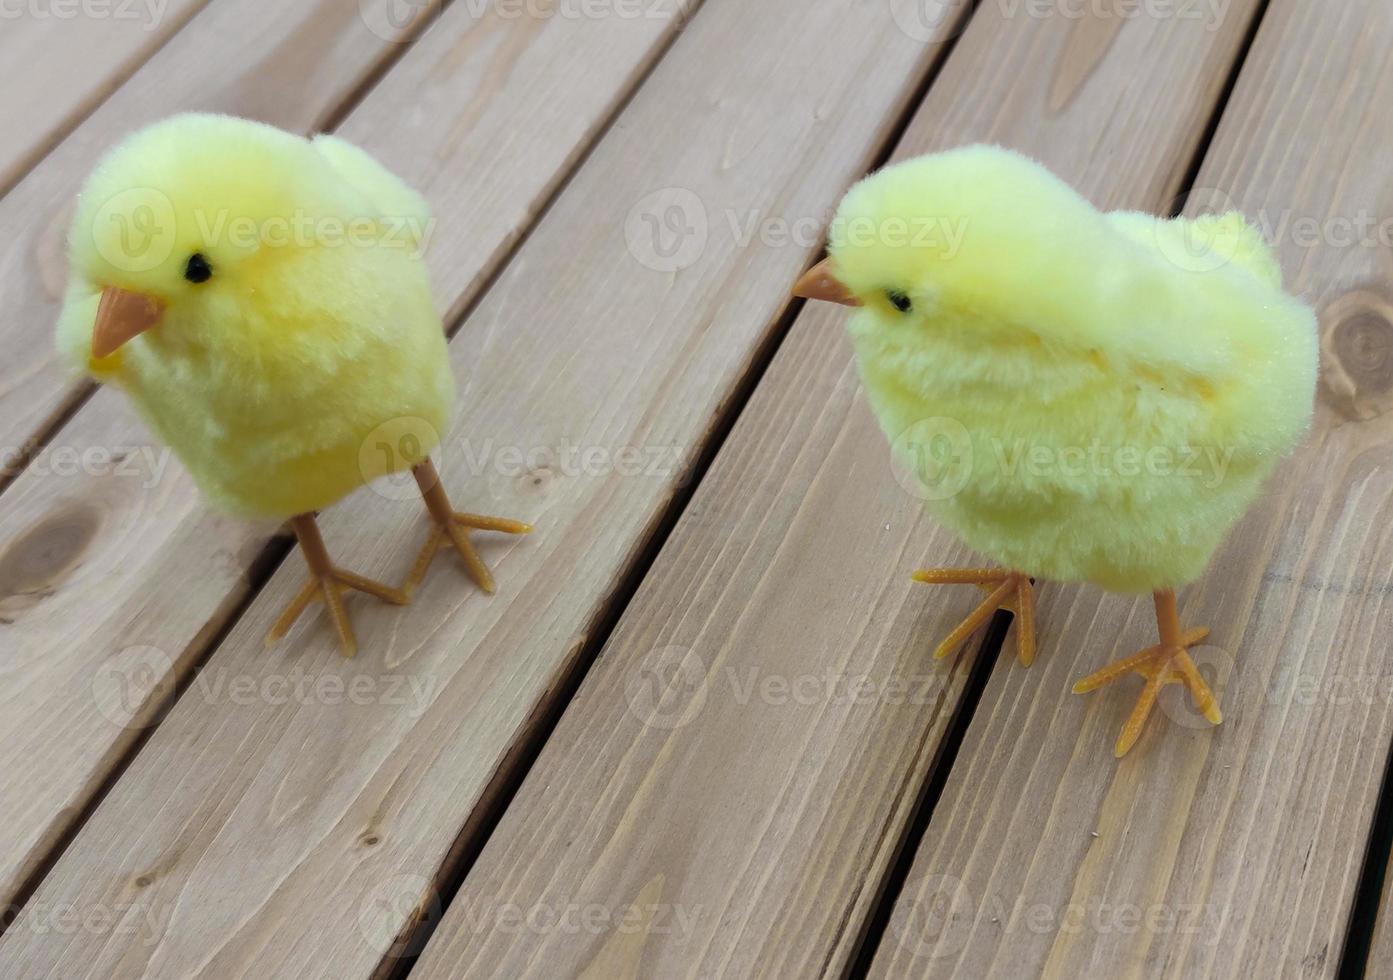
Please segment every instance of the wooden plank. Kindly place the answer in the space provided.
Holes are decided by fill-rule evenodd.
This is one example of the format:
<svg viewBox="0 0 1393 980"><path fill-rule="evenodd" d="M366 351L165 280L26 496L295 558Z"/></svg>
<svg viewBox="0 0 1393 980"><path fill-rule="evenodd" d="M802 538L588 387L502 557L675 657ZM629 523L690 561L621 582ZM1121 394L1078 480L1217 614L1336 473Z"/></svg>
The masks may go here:
<svg viewBox="0 0 1393 980"><path fill-rule="evenodd" d="M412 976L427 979L482 976L843 976L847 971L971 665L931 661L932 646L970 609L976 595L916 589L908 577L915 566L969 558L898 483L852 366L840 311L812 306L804 310L604 651L464 883ZM1004 16L999 6L981 5L898 149L903 156L974 140L995 140L1038 154L1102 204L1154 208L1169 203L1199 143L1256 5L1233 4L1220 25L1136 17L1122 25Z"/></svg>
<svg viewBox="0 0 1393 980"><path fill-rule="evenodd" d="M294 130L314 130L335 114L400 46L411 26L433 8L431 4L406 6L410 17L399 30L389 30L388 12L403 7L397 0L363 0L363 4L329 0L287 5L276 0L232 0L208 6L0 201L0 226L11 230L0 250L0 291L6 299L0 318L0 488L14 475L15 466L91 388L76 378L55 351L52 336L66 278L64 239L71 219L73 197L99 156L129 131L168 115L189 110L224 112L260 119Z"/></svg>
<svg viewBox="0 0 1393 980"><path fill-rule="evenodd" d="M30 3L4 7L0 22L0 132L6 135L0 146L0 193L4 193L19 177L206 4L207 0L137 0L130 2L83 6Z"/></svg>
<svg viewBox="0 0 1393 980"><path fill-rule="evenodd" d="M1374 0L1318 10L1294 0L1272 2L1201 172L1191 210L1227 200L1263 224L1280 253L1288 284L1319 310L1324 362L1316 428L1308 445L1278 476L1201 581L1181 596L1184 622L1215 629L1200 662L1226 681L1223 726L1210 730L1176 698L1120 766L1108 754L1137 688L1083 698L1068 693L1071 680L1155 640L1148 604L1080 588L1045 587L1041 596L1042 655L1029 673L999 663L967 734L872 973L885 977L1020 974L1055 976L1335 976L1393 728L1385 665L1393 622L1393 541L1389 536L1393 458L1388 395L1393 363L1383 356L1393 332L1388 236L1387 160L1393 149L1393 128L1379 108L1393 98L1393 8ZM1385 960L1369 976L1388 976L1393 963Z"/></svg>
<svg viewBox="0 0 1393 980"><path fill-rule="evenodd" d="M118 392L99 391L0 500L0 647L12 652L0 664L0 905L5 905L92 798L115 765L248 596L250 576L274 528L223 519L206 511L187 476L150 437ZM676 17L616 24L590 20L475 19L464 4L448 11L345 121L339 132L381 154L439 204L430 262L446 308L466 302L501 250L520 233L677 26ZM456 126L439 125L447 100L457 106ZM124 456L122 463L102 462L104 453Z"/></svg>
<svg viewBox="0 0 1393 980"><path fill-rule="evenodd" d="M21 973L106 977L244 973L345 979L375 972L428 894L525 741L669 504L691 451L701 445L784 306L784 288L817 246L736 237L727 216L813 212L864 168L926 69L935 49L900 31L884 6L708 0L500 277L451 344L463 391L442 469L459 504L536 521L538 533L523 541L487 543L501 586L497 597L482 597L448 561L439 565L409 610L354 605L362 654L345 662L322 623L301 626L282 649L268 656L261 638L304 574L298 558L275 575L65 853L0 945L0 962ZM323 522L329 545L342 563L389 578L401 575L425 533L420 502L365 493L331 510ZM652 241L645 219L692 198L662 195L649 210L633 210L636 195L683 187L709 208L706 239ZM141 930L56 936L41 929L45 914L59 906L108 907L120 902ZM576 58L602 61L624 23L578 21L596 42ZM515 75L576 83L562 49ZM303 678L307 696L285 696L283 678ZM441 225L469 235L468 214Z"/></svg>

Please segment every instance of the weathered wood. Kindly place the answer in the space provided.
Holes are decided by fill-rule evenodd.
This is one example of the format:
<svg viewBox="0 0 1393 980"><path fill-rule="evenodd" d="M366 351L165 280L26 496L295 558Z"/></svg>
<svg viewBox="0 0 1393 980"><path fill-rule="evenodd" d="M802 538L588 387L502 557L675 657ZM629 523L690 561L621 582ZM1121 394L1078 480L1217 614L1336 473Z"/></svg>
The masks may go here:
<svg viewBox="0 0 1393 980"><path fill-rule="evenodd" d="M870 159L922 76L935 50L901 31L880 4L809 6L796 0L708 0L456 336L451 349L463 388L441 469L457 506L531 520L539 531L525 540L482 542L501 587L492 599L478 594L451 561L440 561L408 611L353 602L360 657L344 662L322 625L305 620L276 652L266 653L261 638L304 574L297 559L275 575L83 829L0 944L0 961L24 973L94 976L254 974L346 978L373 973L418 908L428 911L432 884L534 726L667 508L692 452L705 440L785 304L785 288L817 246L737 236L749 215L816 214ZM338 563L381 579L402 575L427 529L420 502L386 488L362 494L323 515L324 535ZM613 70L615 36L639 21L577 21L594 45L572 57L559 19L525 25L551 41L512 72L508 91L543 93L545 76L574 87L584 71ZM94 908L128 902L135 932L89 930L61 938L41 931L45 911L61 905ZM472 215L454 211L439 231L462 242ZM673 218L704 219L706 235L688 239ZM306 679L306 696L283 695L286 677ZM431 132L455 135L431 118Z"/></svg>
<svg viewBox="0 0 1393 980"><path fill-rule="evenodd" d="M0 314L0 488L10 479L13 460L35 446L91 386L75 378L53 348L52 333L66 279L65 244L74 196L99 156L132 129L179 111L219 111L263 120L294 130L312 130L333 116L385 60L401 51L401 32L391 32L377 22L387 9L419 21L431 5L404 5L394 0L324 0L290 5L276 0L224 0L203 10L0 201L0 226L8 230L0 252L0 293L6 298Z"/></svg>
<svg viewBox="0 0 1393 980"><path fill-rule="evenodd" d="M119 85L208 1L204 0L170 0L166 2L120 3L84 10L79 6L36 3L8 5L0 19L0 134L0 194L12 186L14 181Z"/></svg>
<svg viewBox="0 0 1393 980"><path fill-rule="evenodd" d="M1179 698L1172 698L1125 761L1114 763L1108 750L1129 710L1135 686L1085 698L1069 694L1070 682L1104 663L1155 641L1148 600L1132 601L1085 588L1045 586L1040 596L1041 656L1030 673L998 663L954 766L875 964L875 976L1335 976L1393 728L1386 664L1393 625L1392 428L1385 416L1393 375L1387 167L1393 131L1380 107L1393 100L1393 9L1375 0L1317 9L1293 0L1273 0L1202 169L1188 211L1229 203L1261 223L1280 255L1288 284L1319 310L1324 360L1315 434L1282 471L1202 579L1182 595L1182 620L1215 631L1197 658L1208 675L1226 679L1223 726L1212 730ZM1393 960L1383 959L1368 974L1389 976Z"/></svg>
<svg viewBox="0 0 1393 980"><path fill-rule="evenodd" d="M464 884L412 975L425 979L484 976L845 976L959 697L971 657L954 664L931 660L933 647L981 598L975 589L928 589L910 582L910 571L925 564L972 564L971 556L922 513L920 501L897 481L884 440L862 399L837 308L806 307L605 649ZM1168 207L1205 132L1256 5L1233 4L1220 25L1136 17L1110 31L1066 18L1008 18L990 2L979 7L897 151L903 156L974 140L995 140L1035 153L1105 206Z"/></svg>
<svg viewBox="0 0 1393 980"><path fill-rule="evenodd" d="M150 437L118 392L102 390L73 418L0 500L0 701L0 907L6 903L81 812L139 732L150 725L177 685L248 596L248 577L274 528L227 520L208 512L186 475ZM673 19L614 24L585 20L473 19L467 4L447 12L345 121L339 132L379 153L438 204L430 262L446 308L464 304L499 252L522 230L678 24ZM441 126L442 101L469 105L469 125ZM122 464L102 464L93 452L126 452ZM319 50L306 43L296 56L333 50L330 32ZM321 112L333 90L321 90ZM406 110L412 103L438 113Z"/></svg>

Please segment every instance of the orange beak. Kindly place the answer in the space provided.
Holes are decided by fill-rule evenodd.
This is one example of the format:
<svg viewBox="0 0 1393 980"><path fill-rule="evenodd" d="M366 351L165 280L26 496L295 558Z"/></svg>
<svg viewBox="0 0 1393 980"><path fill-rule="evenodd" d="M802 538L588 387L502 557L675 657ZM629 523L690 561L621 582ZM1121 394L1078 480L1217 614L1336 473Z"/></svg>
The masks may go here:
<svg viewBox="0 0 1393 980"><path fill-rule="evenodd" d="M137 336L157 325L163 317L165 310L163 301L144 294L107 286L101 294L92 340L92 356L97 359L108 357Z"/></svg>
<svg viewBox="0 0 1393 980"><path fill-rule="evenodd" d="M826 301L848 306L861 306L861 302L852 294L837 276L833 259L828 257L810 269L798 280L793 289L794 296L808 299Z"/></svg>

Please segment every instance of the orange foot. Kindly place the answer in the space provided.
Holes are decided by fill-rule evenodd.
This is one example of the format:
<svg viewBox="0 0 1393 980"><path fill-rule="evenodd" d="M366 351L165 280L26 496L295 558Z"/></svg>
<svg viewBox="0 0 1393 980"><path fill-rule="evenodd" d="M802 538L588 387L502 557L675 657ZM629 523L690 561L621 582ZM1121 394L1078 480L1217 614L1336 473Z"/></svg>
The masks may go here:
<svg viewBox="0 0 1393 980"><path fill-rule="evenodd" d="M341 652L346 657L353 657L357 650L356 638L343 602L343 593L348 590L360 591L395 605L406 605L409 601L409 595L404 591L336 567L331 563L313 515L301 515L291 521L311 572L311 578L286 608L271 629L266 640L268 647L283 638L313 600L318 599L324 602L337 633Z"/></svg>
<svg viewBox="0 0 1393 980"><path fill-rule="evenodd" d="M518 535L530 533L533 529L531 525L516 520L455 512L442 487L438 473L429 460L415 468L413 472L434 525L431 534L419 555L407 580L406 590L409 594L422 583L434 557L443 548L452 547L460 556L469 575L483 592L493 594L496 588L493 575L478 553L469 537L469 530L484 530Z"/></svg>
<svg viewBox="0 0 1393 980"><path fill-rule="evenodd" d="M935 659L943 659L954 652L1000 608L1015 614L1018 660L1024 666L1029 667L1035 659L1036 647L1033 585L1028 575L997 569L924 569L914 573L913 580L928 584L973 584L989 594L987 599L935 649Z"/></svg>
<svg viewBox="0 0 1393 980"><path fill-rule="evenodd" d="M1181 683L1187 688L1195 706L1211 724L1220 725L1222 716L1216 699L1186 651L1201 642L1210 634L1205 627L1181 632L1173 590L1156 593L1155 600L1162 643L1133 656L1111 664L1077 682L1072 689L1077 693L1087 693L1102 687L1131 672L1136 672L1145 679L1145 686L1115 745L1115 757L1122 758L1138 740L1162 686L1171 683Z"/></svg>

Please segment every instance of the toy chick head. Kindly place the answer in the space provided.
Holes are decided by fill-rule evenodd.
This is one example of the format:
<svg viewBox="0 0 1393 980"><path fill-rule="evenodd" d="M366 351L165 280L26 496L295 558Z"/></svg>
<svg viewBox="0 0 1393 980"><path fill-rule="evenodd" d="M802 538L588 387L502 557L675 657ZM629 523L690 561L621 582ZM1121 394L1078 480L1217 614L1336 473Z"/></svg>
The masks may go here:
<svg viewBox="0 0 1393 980"><path fill-rule="evenodd" d="M850 329L905 346L945 341L996 346L1009 339L997 328L1027 322L1044 331L1051 322L1068 322L1099 290L1099 270L1092 262L1075 259L1099 253L1089 246L1111 235L1100 214L1068 186L1028 158L1003 148L977 145L917 158L887 167L861 181L844 197L830 229L829 258L808 272L795 288L795 295L860 307Z"/></svg>
<svg viewBox="0 0 1393 980"><path fill-rule="evenodd" d="M100 297L90 353L96 361L110 356L138 335L170 328L191 329L214 318L212 311L254 291L276 262L291 262L312 243L303 230L331 208L332 187L314 179L323 167L310 142L262 124L217 115L182 115L157 123L133 135L108 154L84 186L68 240L74 287Z"/></svg>

